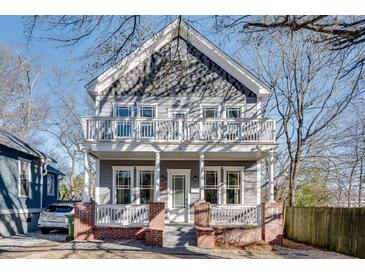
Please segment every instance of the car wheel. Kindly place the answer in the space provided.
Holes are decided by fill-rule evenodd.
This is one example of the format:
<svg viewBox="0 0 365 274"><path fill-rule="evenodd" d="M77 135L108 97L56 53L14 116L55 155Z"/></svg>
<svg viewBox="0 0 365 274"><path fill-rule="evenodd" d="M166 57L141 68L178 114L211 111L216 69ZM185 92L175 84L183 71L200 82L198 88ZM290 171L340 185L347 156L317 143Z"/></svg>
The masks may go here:
<svg viewBox="0 0 365 274"><path fill-rule="evenodd" d="M50 230L46 228L40 228L41 233L44 234L49 234Z"/></svg>

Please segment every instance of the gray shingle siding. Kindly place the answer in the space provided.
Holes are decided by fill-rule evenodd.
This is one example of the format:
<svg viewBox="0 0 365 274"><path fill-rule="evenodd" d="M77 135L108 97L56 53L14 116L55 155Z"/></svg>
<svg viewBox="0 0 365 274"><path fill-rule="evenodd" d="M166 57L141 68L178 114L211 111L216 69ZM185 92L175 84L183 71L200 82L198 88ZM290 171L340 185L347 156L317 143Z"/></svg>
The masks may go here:
<svg viewBox="0 0 365 274"><path fill-rule="evenodd" d="M201 103L211 103L216 105L233 104L245 104L245 116L250 117L255 116L256 112L257 96L241 83L234 78L185 40L179 39L179 50L184 56L173 56L171 61L170 52L174 52L176 39L157 52L153 53L151 57L114 82L110 87L101 92L103 96L100 100L100 116L113 116L113 103L125 102L132 101L146 103L158 103L159 107L158 112L158 117L167 117L166 108L172 108L177 100L181 100L181 106L190 110L189 116L194 117L199 116L200 108Z"/></svg>

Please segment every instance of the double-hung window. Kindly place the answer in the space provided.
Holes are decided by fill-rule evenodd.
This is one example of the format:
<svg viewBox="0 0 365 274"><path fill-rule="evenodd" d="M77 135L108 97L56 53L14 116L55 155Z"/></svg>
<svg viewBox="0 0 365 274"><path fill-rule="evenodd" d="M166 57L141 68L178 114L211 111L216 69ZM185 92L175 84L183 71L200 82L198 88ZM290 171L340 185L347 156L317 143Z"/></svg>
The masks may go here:
<svg viewBox="0 0 365 274"><path fill-rule="evenodd" d="M204 174L204 199L208 202L212 203L213 204L218 204L219 198L218 200L219 193L218 188L219 190L220 175L219 168L212 168L206 167Z"/></svg>
<svg viewBox="0 0 365 274"><path fill-rule="evenodd" d="M30 197L31 195L31 163L26 161L21 161L23 160L19 161L19 196L22 197Z"/></svg>
<svg viewBox="0 0 365 274"><path fill-rule="evenodd" d="M241 169L237 168L226 168L225 171L225 187L226 203L229 204L242 204L243 199L242 195L243 181L243 172Z"/></svg>
<svg viewBox="0 0 365 274"><path fill-rule="evenodd" d="M142 121L141 124L140 130L140 134L142 138L149 138L154 136L154 121ZM140 117L143 118L154 118L156 115L156 107L154 106L141 106L140 109Z"/></svg>
<svg viewBox="0 0 365 274"><path fill-rule="evenodd" d="M52 174L47 174L47 195L50 196L54 196L55 184L55 176Z"/></svg>
<svg viewBox="0 0 365 274"><path fill-rule="evenodd" d="M131 136L131 128L132 128L130 120L117 120L116 126L116 132L117 138L130 138ZM116 117L118 117L127 118L132 116L132 111L131 106L116 106L115 111Z"/></svg>
<svg viewBox="0 0 365 274"><path fill-rule="evenodd" d="M116 204L130 204L131 202L131 191L133 183L133 167L114 167L115 192L115 196L114 200Z"/></svg>
<svg viewBox="0 0 365 274"><path fill-rule="evenodd" d="M136 169L140 171L139 172L138 176L139 176L138 180L139 186L139 203L141 204L145 204L152 203L154 200L154 174L153 167L150 168L146 168Z"/></svg>
<svg viewBox="0 0 365 274"><path fill-rule="evenodd" d="M226 118L235 119L241 118L241 112L240 108L236 107L230 107L226 108Z"/></svg>
<svg viewBox="0 0 365 274"><path fill-rule="evenodd" d="M217 118L218 116L218 108L216 107L204 107L203 110L203 118Z"/></svg>

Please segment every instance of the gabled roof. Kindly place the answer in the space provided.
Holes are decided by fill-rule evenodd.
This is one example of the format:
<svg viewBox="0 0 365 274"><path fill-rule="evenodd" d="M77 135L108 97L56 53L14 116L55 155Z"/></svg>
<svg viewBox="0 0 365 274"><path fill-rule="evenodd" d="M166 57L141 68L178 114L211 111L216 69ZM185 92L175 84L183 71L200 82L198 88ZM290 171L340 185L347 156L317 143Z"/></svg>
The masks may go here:
<svg viewBox="0 0 365 274"><path fill-rule="evenodd" d="M41 159L47 160L47 159L53 162L57 162L55 160L37 149L31 146L30 145L14 135L2 129L0 129L0 145L3 145L9 148L11 148L29 155L40 158Z"/></svg>
<svg viewBox="0 0 365 274"><path fill-rule="evenodd" d="M48 173L51 173L54 174L63 176L66 175L59 170L50 165L47 165L47 169L46 167Z"/></svg>
<svg viewBox="0 0 365 274"><path fill-rule="evenodd" d="M267 97L269 94L269 88L245 68L221 50L207 39L201 34L185 22L181 20L177 19L153 36L130 54L124 58L118 63L94 79L85 86L90 96L95 97L99 93L110 86L122 76L126 74L150 56L175 38L180 37L186 40L231 75L252 91L259 97Z"/></svg>

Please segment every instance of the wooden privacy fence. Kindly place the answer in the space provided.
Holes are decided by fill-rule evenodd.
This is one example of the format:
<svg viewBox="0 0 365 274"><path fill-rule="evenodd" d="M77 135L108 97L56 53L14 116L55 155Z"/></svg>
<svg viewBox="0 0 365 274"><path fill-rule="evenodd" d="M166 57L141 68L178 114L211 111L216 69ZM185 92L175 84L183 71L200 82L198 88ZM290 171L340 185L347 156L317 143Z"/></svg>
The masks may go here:
<svg viewBox="0 0 365 274"><path fill-rule="evenodd" d="M291 240L308 244L329 250L361 258L365 258L365 208L324 208L326 207L316 208L286 207L285 214L284 237Z"/></svg>

